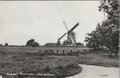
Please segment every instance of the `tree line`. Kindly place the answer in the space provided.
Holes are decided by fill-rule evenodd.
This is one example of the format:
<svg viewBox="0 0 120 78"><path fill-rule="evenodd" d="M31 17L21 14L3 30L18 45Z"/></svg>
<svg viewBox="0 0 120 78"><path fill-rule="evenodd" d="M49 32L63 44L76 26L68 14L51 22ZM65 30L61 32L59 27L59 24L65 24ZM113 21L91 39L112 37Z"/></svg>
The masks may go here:
<svg viewBox="0 0 120 78"><path fill-rule="evenodd" d="M85 42L87 42L87 44L86 45L96 51L97 50L101 50L105 49L105 50L109 51L110 54L113 54L118 55L119 49L119 20L120 14L119 16L120 10L120 4L119 0L103 0L99 3L101 3L99 7L99 11L102 11L104 13L105 19L101 24L99 22L97 25L96 29L90 33L88 33L86 39L85 37Z"/></svg>

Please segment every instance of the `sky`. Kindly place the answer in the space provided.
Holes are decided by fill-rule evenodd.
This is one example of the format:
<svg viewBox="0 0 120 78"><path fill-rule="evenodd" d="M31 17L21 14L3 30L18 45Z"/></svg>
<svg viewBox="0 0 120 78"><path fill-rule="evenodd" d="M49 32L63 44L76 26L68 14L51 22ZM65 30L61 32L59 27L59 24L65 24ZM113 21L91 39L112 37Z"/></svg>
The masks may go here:
<svg viewBox="0 0 120 78"><path fill-rule="evenodd" d="M0 1L0 43L3 44L7 43L10 45L25 45L26 43L29 39L33 39L41 45L43 45L47 43L56 43L59 37L60 37L67 31L63 23L63 21L65 21L67 25L68 29L70 29L78 22L79 22L79 26L73 31L76 33L76 41L79 42L84 43L85 37L87 36L86 33L90 33L91 31L95 30L97 24L102 22L104 19L103 13L98 11L98 6L100 5L100 1ZM66 38L65 36L61 41L65 40Z"/></svg>

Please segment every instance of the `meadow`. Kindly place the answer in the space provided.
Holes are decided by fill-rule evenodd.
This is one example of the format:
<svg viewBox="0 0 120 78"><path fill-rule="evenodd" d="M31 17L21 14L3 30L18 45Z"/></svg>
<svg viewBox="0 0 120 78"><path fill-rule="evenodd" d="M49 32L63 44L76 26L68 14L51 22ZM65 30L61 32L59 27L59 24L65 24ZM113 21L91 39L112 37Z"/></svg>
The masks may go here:
<svg viewBox="0 0 120 78"><path fill-rule="evenodd" d="M62 77L71 76L81 72L82 70L82 68L77 64L84 64L95 65L109 67L119 67L119 57L117 56L110 57L106 54L102 52L96 53L91 53L88 48L74 47L11 47L7 46L9 47L0 47L1 63L0 61L1 69L2 69L1 72L8 73L6 72L12 73L16 73L20 72L27 73L41 73L54 74L58 77ZM59 50L58 53L60 54L51 54L40 55L39 52L45 52L47 50L52 50L56 53L58 49ZM73 54L69 55L68 53L72 50ZM77 53L77 55L74 55L74 53ZM63 55L63 51L64 49L64 53ZM79 49L79 53L78 51Z"/></svg>

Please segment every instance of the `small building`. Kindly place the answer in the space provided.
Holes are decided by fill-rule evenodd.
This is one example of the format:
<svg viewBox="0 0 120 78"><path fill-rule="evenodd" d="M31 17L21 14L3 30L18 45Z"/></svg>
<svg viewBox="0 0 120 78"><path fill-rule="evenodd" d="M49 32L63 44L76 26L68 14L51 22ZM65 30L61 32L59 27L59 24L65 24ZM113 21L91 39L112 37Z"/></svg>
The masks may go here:
<svg viewBox="0 0 120 78"><path fill-rule="evenodd" d="M46 44L44 45L46 46L57 46L57 43L48 43Z"/></svg>

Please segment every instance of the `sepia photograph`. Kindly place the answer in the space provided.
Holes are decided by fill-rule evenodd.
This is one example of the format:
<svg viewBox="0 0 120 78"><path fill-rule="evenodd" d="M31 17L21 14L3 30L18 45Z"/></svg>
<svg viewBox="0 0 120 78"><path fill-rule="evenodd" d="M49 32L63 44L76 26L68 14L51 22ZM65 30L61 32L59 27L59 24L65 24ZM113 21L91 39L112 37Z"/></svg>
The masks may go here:
<svg viewBox="0 0 120 78"><path fill-rule="evenodd" d="M10 1L0 1L0 78L119 78L119 57L120 53L119 52L120 44L119 39L120 41L119 34L120 6L120 1L118 0L68 0L62 1L64 0L38 1L28 1L30 0L22 1L14 1L16 0Z"/></svg>

